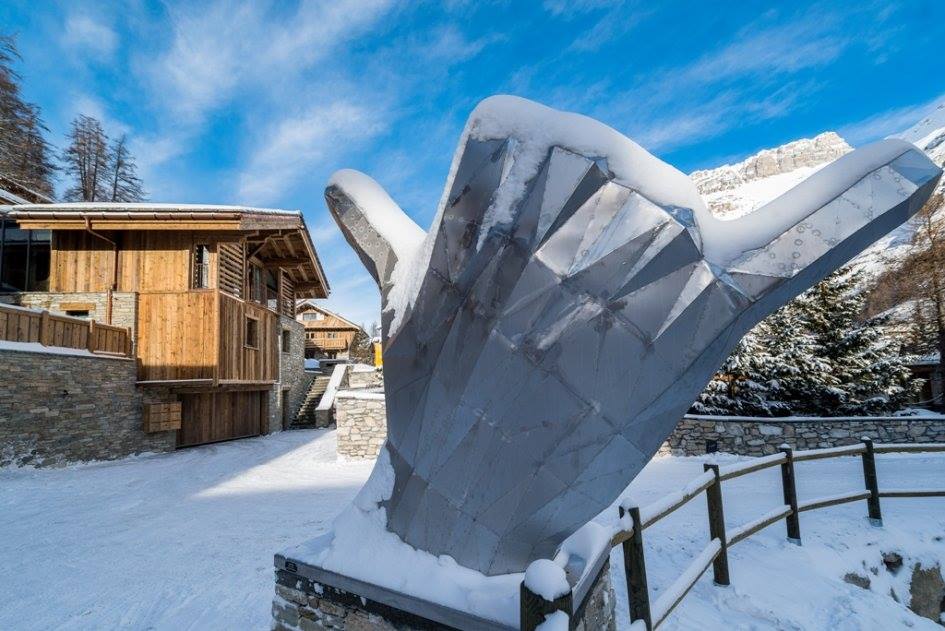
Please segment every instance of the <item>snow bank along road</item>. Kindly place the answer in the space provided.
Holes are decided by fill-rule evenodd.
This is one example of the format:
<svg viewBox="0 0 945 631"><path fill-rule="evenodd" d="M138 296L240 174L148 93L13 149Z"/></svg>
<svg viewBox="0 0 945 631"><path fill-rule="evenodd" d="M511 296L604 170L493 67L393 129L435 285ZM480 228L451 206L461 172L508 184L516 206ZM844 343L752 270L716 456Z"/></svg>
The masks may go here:
<svg viewBox="0 0 945 631"><path fill-rule="evenodd" d="M157 455L51 470L0 468L0 629L267 629L273 588L272 556L275 551L323 533L370 473L371 463L336 463L334 433L311 429ZM885 527L877 530L867 524L863 502L800 515L804 547L787 544L780 522L730 549L731 588L713 587L709 571L666 623L664 629L939 629L933 622L919 618L888 597L890 587L908 602L905 570L894 577L881 570L869 592L841 581L845 572L867 573L862 564L876 566L883 550L906 552L906 566L917 561L945 563L945 499L883 500ZM705 505L699 498L645 532L650 585L654 599L687 565L707 541ZM759 516L782 502L777 468L722 484L729 528ZM862 473L858 458L798 463L798 490L801 501L862 487ZM878 456L881 488L945 487L945 456ZM705 458L665 458L652 461L629 489L643 505L680 488L701 472ZM622 629L628 626L619 550L612 559ZM616 518L615 507L598 518L608 522ZM715 460L732 462L734 457L720 456Z"/></svg>

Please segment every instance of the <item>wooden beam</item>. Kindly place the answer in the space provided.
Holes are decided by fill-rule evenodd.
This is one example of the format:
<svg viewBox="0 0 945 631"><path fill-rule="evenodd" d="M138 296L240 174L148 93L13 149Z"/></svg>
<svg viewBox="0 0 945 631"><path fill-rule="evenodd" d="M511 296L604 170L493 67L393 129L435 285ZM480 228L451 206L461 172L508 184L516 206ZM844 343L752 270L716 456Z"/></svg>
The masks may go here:
<svg viewBox="0 0 945 631"><path fill-rule="evenodd" d="M261 259L262 265L267 268L284 267L295 267L307 264L312 263L311 259L298 257L287 257L281 258Z"/></svg>

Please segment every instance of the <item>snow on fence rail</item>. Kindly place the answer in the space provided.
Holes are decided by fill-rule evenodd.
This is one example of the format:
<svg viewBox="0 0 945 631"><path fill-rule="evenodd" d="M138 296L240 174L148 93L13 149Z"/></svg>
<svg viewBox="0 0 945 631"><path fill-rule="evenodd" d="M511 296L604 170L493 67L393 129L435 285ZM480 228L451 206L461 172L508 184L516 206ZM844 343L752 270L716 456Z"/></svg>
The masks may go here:
<svg viewBox="0 0 945 631"><path fill-rule="evenodd" d="M35 343L49 347L84 349L90 352L126 356L131 356L131 338L129 329L121 327L99 323L93 320L49 313L48 311L30 309L12 305L0 304L0 341Z"/></svg>
<svg viewBox="0 0 945 631"><path fill-rule="evenodd" d="M893 489L879 490L874 455L878 453L896 453L945 452L945 443L893 444L875 444L867 437L860 443L843 447L797 451L784 444L779 453L723 467L706 463L704 473L694 479L679 492L672 493L644 507L624 503L620 505L618 526L611 538L611 547L622 545L632 630L651 631L663 623L711 564L716 585L730 585L727 548L779 521L785 520L788 539L800 544L798 513L866 499L870 522L874 525L883 525L879 498L945 497L945 489ZM650 606L642 532L702 493L706 492L710 542L685 570ZM774 466L781 466L783 504L756 519L729 530L725 529L721 485L724 481ZM794 462L859 455L863 464L865 490L845 493L797 502ZM562 611L570 615L572 606L579 606L570 593L553 601L547 601L527 588L523 582L521 630L534 631L549 612ZM536 616L537 610L545 614Z"/></svg>

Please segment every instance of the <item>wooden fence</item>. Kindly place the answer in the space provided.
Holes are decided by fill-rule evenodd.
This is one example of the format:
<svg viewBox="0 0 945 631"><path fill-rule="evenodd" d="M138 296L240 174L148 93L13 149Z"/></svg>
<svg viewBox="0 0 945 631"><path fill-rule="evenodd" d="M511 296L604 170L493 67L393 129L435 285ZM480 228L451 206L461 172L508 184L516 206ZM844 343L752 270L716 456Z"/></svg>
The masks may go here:
<svg viewBox="0 0 945 631"><path fill-rule="evenodd" d="M0 304L0 341L38 343L44 346L83 349L96 353L131 356L131 335L127 328L101 324L91 320Z"/></svg>
<svg viewBox="0 0 945 631"><path fill-rule="evenodd" d="M651 631L661 625L709 567L713 568L714 582L718 585L730 585L728 548L780 520L785 520L787 539L800 545L801 537L798 515L803 512L866 499L869 522L876 526L882 525L880 498L945 497L945 489L879 489L874 455L884 453L945 452L945 443L905 444L877 444L865 437L861 443L841 447L798 451L783 445L779 453L725 466L705 464L703 474L692 481L681 491L643 507L629 506L619 508L620 528L611 538L611 546L622 545L632 630ZM710 542L685 570L655 601L651 601L648 587L643 540L645 530L704 492L706 496ZM783 492L783 504L752 521L731 529L725 528L722 492L722 482L775 466L780 466ZM798 501L794 463L843 456L861 456L864 476L864 490ZM561 609L570 615L571 595L551 602L530 591L523 583L521 587L521 630L534 631L547 614Z"/></svg>

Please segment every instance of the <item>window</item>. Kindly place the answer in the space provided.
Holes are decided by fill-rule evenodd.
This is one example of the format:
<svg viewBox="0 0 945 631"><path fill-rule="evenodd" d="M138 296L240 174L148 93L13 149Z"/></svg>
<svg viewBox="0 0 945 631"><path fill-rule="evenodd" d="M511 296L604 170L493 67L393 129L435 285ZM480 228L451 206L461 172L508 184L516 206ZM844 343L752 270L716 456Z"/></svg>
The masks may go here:
<svg viewBox="0 0 945 631"><path fill-rule="evenodd" d="M317 320L319 315L321 315L317 313L307 312L302 314L302 320L305 321L312 321Z"/></svg>
<svg viewBox="0 0 945 631"><path fill-rule="evenodd" d="M258 348L259 343L258 334L258 320L247 315L245 323L245 346L252 348Z"/></svg>
<svg viewBox="0 0 945 631"><path fill-rule="evenodd" d="M89 318L90 314L89 310L79 310L66 310L65 312L67 316L77 317L82 318Z"/></svg>
<svg viewBox="0 0 945 631"><path fill-rule="evenodd" d="M327 332L327 338L332 339L338 338L337 337L337 332L331 331L333 332Z"/></svg>
<svg viewBox="0 0 945 631"><path fill-rule="evenodd" d="M192 287L196 289L209 288L209 268L210 250L208 245L204 244L199 244L194 246L193 255L193 270Z"/></svg>
<svg viewBox="0 0 945 631"><path fill-rule="evenodd" d="M265 286L265 298L264 303L271 311L278 311L278 280L273 272L269 269L265 269L263 275Z"/></svg>
<svg viewBox="0 0 945 631"><path fill-rule="evenodd" d="M283 329L282 334L282 353L289 353L291 349L291 332L287 329Z"/></svg>
<svg viewBox="0 0 945 631"><path fill-rule="evenodd" d="M249 281L249 295L250 299L258 303L264 303L264 290L262 270L259 266L251 265L249 271L250 276Z"/></svg>
<svg viewBox="0 0 945 631"><path fill-rule="evenodd" d="M50 232L46 230L25 230L18 228L14 221L0 221L0 291L48 291L50 256Z"/></svg>

